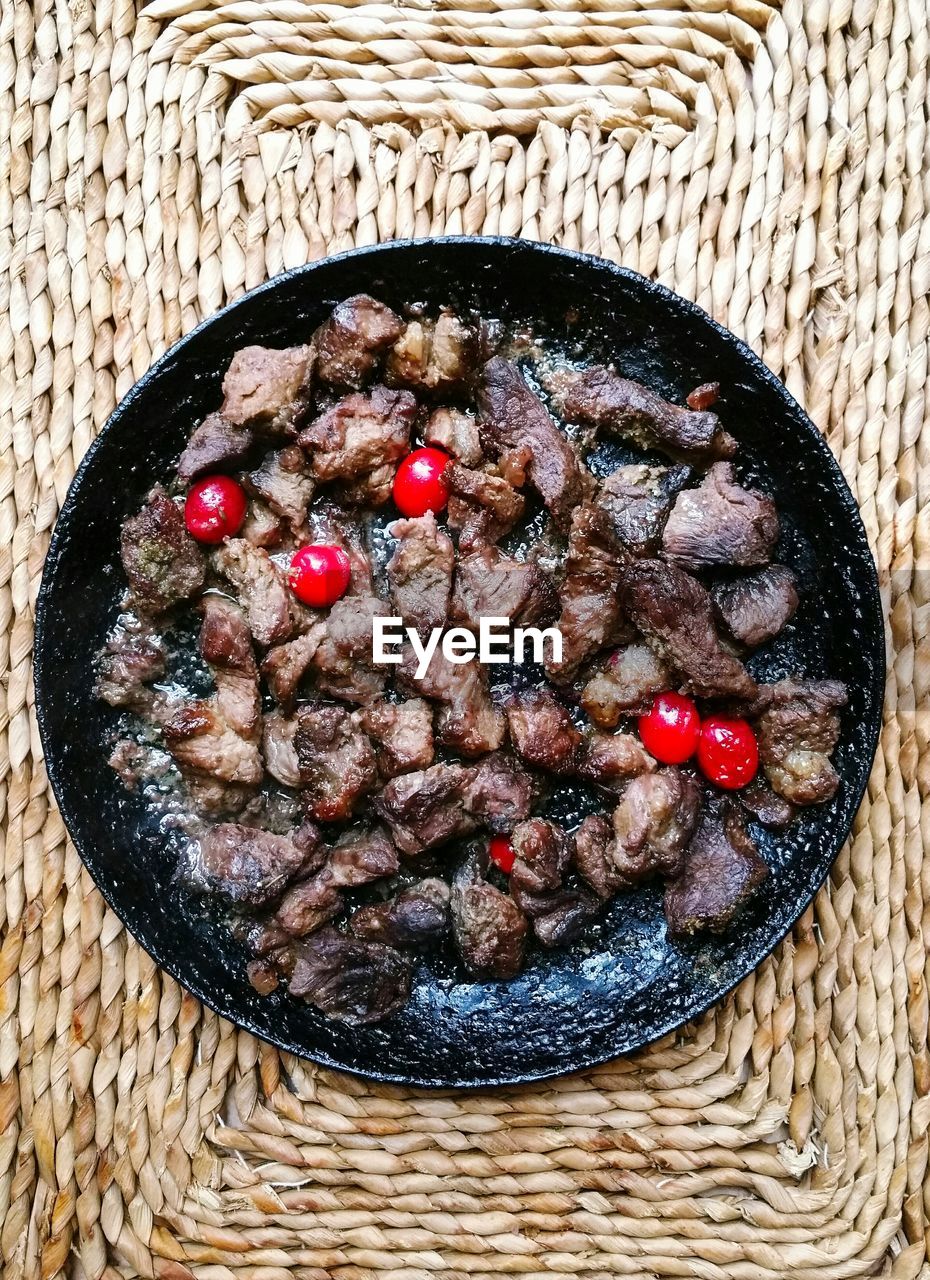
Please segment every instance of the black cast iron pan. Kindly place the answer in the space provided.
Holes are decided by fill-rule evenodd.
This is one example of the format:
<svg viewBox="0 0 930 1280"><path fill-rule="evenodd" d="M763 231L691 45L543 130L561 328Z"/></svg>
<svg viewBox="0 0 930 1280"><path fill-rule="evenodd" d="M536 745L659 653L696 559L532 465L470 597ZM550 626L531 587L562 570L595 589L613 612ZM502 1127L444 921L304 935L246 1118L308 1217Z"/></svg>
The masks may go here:
<svg viewBox="0 0 930 1280"><path fill-rule="evenodd" d="M66 825L85 864L113 909L152 956L190 991L225 1017L285 1049L325 1064L377 1078L420 1085L483 1085L526 1081L578 1069L640 1047L706 1010L760 963L809 904L845 839L866 786L880 725L884 672L883 623L875 568L853 497L825 442L783 386L743 344L694 306L654 283L605 261L525 241L452 238L386 245L333 257L277 277L203 323L156 363L118 407L76 474L56 527L38 598L35 661L37 715L50 779ZM244 951L206 910L172 882L172 841L105 764L114 713L94 698L92 660L115 617L123 582L118 551L120 526L156 480L168 480L191 427L219 404L221 377L234 351L248 342L282 346L305 340L335 302L358 291L369 291L395 306L414 300L472 305L485 314L526 321L570 355L618 360L623 371L679 402L695 385L717 379L725 389L720 416L740 442L742 463L776 498L786 530L778 553L797 569L805 603L784 634L750 663L755 675L771 679L789 673L841 678L851 691L835 762L843 781L833 802L808 812L783 835L755 832L772 872L765 890L725 936L681 947L667 940L658 892L646 890L620 897L583 945L534 957L524 974L511 983L474 983L438 960L421 968L409 1006L380 1026L349 1029L280 993L260 998L246 981Z"/></svg>

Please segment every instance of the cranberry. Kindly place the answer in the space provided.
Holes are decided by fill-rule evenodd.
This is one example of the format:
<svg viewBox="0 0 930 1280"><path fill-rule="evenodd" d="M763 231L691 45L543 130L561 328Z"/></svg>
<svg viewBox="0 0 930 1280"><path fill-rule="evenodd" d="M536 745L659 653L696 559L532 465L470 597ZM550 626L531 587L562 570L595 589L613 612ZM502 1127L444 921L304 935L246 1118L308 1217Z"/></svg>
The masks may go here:
<svg viewBox="0 0 930 1280"><path fill-rule="evenodd" d="M738 789L750 782L756 773L759 759L757 742L754 731L746 720L712 715L704 721L697 750L698 764L706 776L717 785L728 790Z"/></svg>
<svg viewBox="0 0 930 1280"><path fill-rule="evenodd" d="M419 517L430 511L438 513L445 508L449 497L449 488L442 476L450 460L449 455L436 448L425 447L413 451L402 461L395 476L393 487L394 502L403 515L409 517Z"/></svg>
<svg viewBox="0 0 930 1280"><path fill-rule="evenodd" d="M700 718L694 702L689 698L674 692L663 692L656 697L649 713L639 718L639 733L644 746L657 760L667 764L679 764L690 758L697 747L700 734Z"/></svg>
<svg viewBox="0 0 930 1280"><path fill-rule="evenodd" d="M510 874L516 857L508 837L499 835L491 838L489 845L489 854L493 862L506 874Z"/></svg>
<svg viewBox="0 0 930 1280"><path fill-rule="evenodd" d="M310 607L323 608L332 605L343 596L349 584L351 573L349 557L341 547L325 544L312 544L301 547L292 558L288 575L289 584L300 601Z"/></svg>
<svg viewBox="0 0 930 1280"><path fill-rule="evenodd" d="M203 543L216 544L237 533L241 527L246 513L247 499L244 490L236 481L225 475L211 475L199 479L189 488L185 504L185 520L187 529L194 538Z"/></svg>

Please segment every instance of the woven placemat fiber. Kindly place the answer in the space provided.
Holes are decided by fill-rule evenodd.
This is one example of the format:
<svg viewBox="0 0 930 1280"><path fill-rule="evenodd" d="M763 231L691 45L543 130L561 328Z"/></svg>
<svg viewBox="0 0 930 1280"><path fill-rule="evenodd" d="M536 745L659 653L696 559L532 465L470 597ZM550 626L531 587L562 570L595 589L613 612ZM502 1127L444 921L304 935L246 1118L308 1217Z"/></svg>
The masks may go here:
<svg viewBox="0 0 930 1280"><path fill-rule="evenodd" d="M0 406L3 440L0 551L5 709L3 935L0 957L0 1251L8 1277L323 1280L586 1276L828 1280L874 1272L904 1280L930 1273L928 977L930 656L927 643L930 462L927 401L930 172L927 0L558 0L236 1L8 0L0 16ZM632 1058L554 1083L475 1094L431 1094L367 1084L278 1054L204 1009L151 963L105 906L68 842L47 787L29 685L34 601L52 525L76 466L116 402L168 344L230 299L285 268L355 244L446 232L519 234L598 253L668 283L747 340L804 404L832 446L857 496L876 556L889 620L886 719L866 801L827 886L788 939L733 996L698 1023Z"/></svg>

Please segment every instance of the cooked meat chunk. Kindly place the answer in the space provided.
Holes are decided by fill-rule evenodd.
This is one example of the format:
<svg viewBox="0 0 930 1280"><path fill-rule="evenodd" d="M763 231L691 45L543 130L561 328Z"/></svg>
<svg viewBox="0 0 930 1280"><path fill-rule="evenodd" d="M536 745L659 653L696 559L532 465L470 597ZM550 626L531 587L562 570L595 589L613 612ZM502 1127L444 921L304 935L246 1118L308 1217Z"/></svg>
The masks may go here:
<svg viewBox="0 0 930 1280"><path fill-rule="evenodd" d="M238 597L247 614L249 629L260 645L273 645L293 636L301 620L301 611L288 587L284 574L272 560L264 549L255 547L241 538L230 539L215 550L211 557L213 568L237 590Z"/></svg>
<svg viewBox="0 0 930 1280"><path fill-rule="evenodd" d="M613 815L614 842L610 850L615 870L628 885L656 875L669 876L677 874L686 848L697 823L700 805L699 789L693 778L673 767L665 767L654 773L640 775L627 786Z"/></svg>
<svg viewBox="0 0 930 1280"><path fill-rule="evenodd" d="M602 815L590 815L583 820L575 834L576 849L575 866L580 876L595 892L602 901L607 901L621 890L629 887L629 881L616 866L613 858L614 834L611 824Z"/></svg>
<svg viewBox="0 0 930 1280"><path fill-rule="evenodd" d="M576 770L579 776L608 790L614 789L625 780L655 770L655 761L632 733L607 733L595 731L584 736Z"/></svg>
<svg viewBox="0 0 930 1280"><path fill-rule="evenodd" d="M463 381L472 372L477 356L477 331L451 314L443 314L436 320L412 320L394 345L387 359L385 378L390 385L408 386L429 391L445 390Z"/></svg>
<svg viewBox="0 0 930 1280"><path fill-rule="evenodd" d="M704 411L712 407L720 397L720 382L708 382L698 386L687 395L686 402L689 408L698 411Z"/></svg>
<svg viewBox="0 0 930 1280"><path fill-rule="evenodd" d="M307 509L315 491L315 481L309 469L306 455L298 445L290 445L278 451L267 454L259 469L250 473L244 480L249 491L263 498L273 512L287 521L294 533L298 533L305 527L307 519Z"/></svg>
<svg viewBox="0 0 930 1280"><path fill-rule="evenodd" d="M570 441L554 422L544 405L525 382L516 366L501 357L493 357L484 367L478 400L483 428L483 437L498 454L507 449L526 447L532 452L527 471L530 483L536 488L557 524L567 530L574 509L590 492L592 481Z"/></svg>
<svg viewBox="0 0 930 1280"><path fill-rule="evenodd" d="M662 659L685 678L694 694L703 697L730 696L750 699L756 690L755 683L741 662L723 648L716 630L710 596L700 583L678 567L656 560L641 560L625 565L621 583L622 603L632 621Z"/></svg>
<svg viewBox="0 0 930 1280"><path fill-rule="evenodd" d="M495 547L487 546L460 557L457 568L452 609L453 620L477 632L481 618L503 618L516 626L533 626L553 619L557 609L557 597L549 576L533 561L520 561L503 553Z"/></svg>
<svg viewBox="0 0 930 1280"><path fill-rule="evenodd" d="M379 355L400 337L404 330L403 321L386 305L365 294L358 294L336 305L330 317L316 330L314 344L317 353L316 372L319 379L328 385L342 388L359 389L369 381L376 369Z"/></svg>
<svg viewBox="0 0 930 1280"><path fill-rule="evenodd" d="M116 743L108 759L109 764L127 790L134 791L142 784L154 781L162 781L172 770L172 762L166 754L150 744L144 744L128 738L120 738Z"/></svg>
<svg viewBox="0 0 930 1280"><path fill-rule="evenodd" d="M293 639L269 649L262 663L261 670L277 702L288 709L293 703L299 684L309 669L313 658L327 631L324 622L312 625L309 630Z"/></svg>
<svg viewBox="0 0 930 1280"><path fill-rule="evenodd" d="M531 818L516 824L511 836L511 845L516 857L510 875L510 887L516 898L519 893L537 895L552 892L562 887L563 879L574 857L575 843L572 837L557 824L542 818Z"/></svg>
<svg viewBox="0 0 930 1280"><path fill-rule="evenodd" d="M171 712L163 726L163 734L169 751L183 768L226 782L252 787L260 785L263 777L262 761L257 745L245 739L231 727L219 712L214 698L182 704Z"/></svg>
<svg viewBox="0 0 930 1280"><path fill-rule="evenodd" d="M568 712L552 693L543 688L516 693L507 704L507 717L512 742L517 753L530 765L557 773L572 773L578 763L583 737L574 725Z"/></svg>
<svg viewBox="0 0 930 1280"><path fill-rule="evenodd" d="M379 700L363 710L361 724L375 744L379 770L382 777L388 779L409 771L426 769L434 760L434 748L432 711L428 702L418 698L409 698L397 704Z"/></svg>
<svg viewBox="0 0 930 1280"><path fill-rule="evenodd" d="M744 809L763 827L773 830L782 830L788 827L796 815L795 807L769 787L763 777L757 775L750 783L738 792L738 798Z"/></svg>
<svg viewBox="0 0 930 1280"><path fill-rule="evenodd" d="M274 991L279 985L279 978L273 963L267 960L259 959L253 959L246 964L246 972L249 982L255 991L260 995L267 995Z"/></svg>
<svg viewBox="0 0 930 1280"><path fill-rule="evenodd" d="M375 808L391 829L393 839L402 853L412 856L473 832L477 825L475 818L464 809L462 801L472 776L472 770L457 764L436 764L428 769L404 774L392 780L374 800Z"/></svg>
<svg viewBox="0 0 930 1280"><path fill-rule="evenodd" d="M478 467L484 461L478 426L472 415L451 407L440 407L431 413L424 430L424 440L427 445L442 448L466 468Z"/></svg>
<svg viewBox="0 0 930 1280"><path fill-rule="evenodd" d="M610 434L618 435L645 449L658 449L673 458L689 462L705 462L733 456L737 443L725 432L717 415L711 412L699 412L672 404L642 384L624 378L610 369L593 365L580 373L563 372L552 379L550 384L561 410L570 421L591 425Z"/></svg>
<svg viewBox="0 0 930 1280"><path fill-rule="evenodd" d="M264 548L277 546L281 542L284 531L283 521L261 500L253 498L249 501L244 522L239 532L240 537L255 547Z"/></svg>
<svg viewBox="0 0 930 1280"><path fill-rule="evenodd" d="M513 759L500 751L488 753L474 768L463 798L464 808L485 827L494 833L505 834L511 832L516 824L529 816L536 793L534 781Z"/></svg>
<svg viewBox="0 0 930 1280"><path fill-rule="evenodd" d="M280 350L256 346L245 347L235 352L223 381L224 400L220 412L228 422L238 426L252 424L273 435L294 435L307 407L312 379L313 352L308 344Z"/></svg>
<svg viewBox="0 0 930 1280"><path fill-rule="evenodd" d="M390 607L379 599L369 596L346 596L331 608L325 624L325 633L313 656L311 664L317 689L328 696L364 705L375 701L382 692L387 672L393 668L373 665L373 617L390 615Z"/></svg>
<svg viewBox="0 0 930 1280"><path fill-rule="evenodd" d="M686 569L697 569L715 565L750 566L767 563L779 536L779 519L774 501L767 495L741 487L736 481L732 463L720 462L712 466L698 488L683 490L676 499L665 526L662 541L663 555Z"/></svg>
<svg viewBox="0 0 930 1280"><path fill-rule="evenodd" d="M799 601L795 577L791 570L782 565L770 565L750 574L718 585L711 592L717 612L730 634L747 647L756 648L778 635L796 611Z"/></svg>
<svg viewBox="0 0 930 1280"><path fill-rule="evenodd" d="M533 916L533 930L536 937L543 946L550 948L569 944L576 941L586 926L596 918L600 905L598 899L583 889L563 889L550 909Z"/></svg>
<svg viewBox="0 0 930 1280"><path fill-rule="evenodd" d="M609 515L614 532L622 546L632 555L641 557L654 556L661 546L663 530L676 495L690 479L692 469L683 465L664 467L630 464L619 468L603 481L596 501Z"/></svg>
<svg viewBox="0 0 930 1280"><path fill-rule="evenodd" d="M118 624L109 635L107 642L97 659L97 679L95 687L97 695L113 707L125 707L141 712L150 709L156 694L146 686L164 673L166 657L164 643L147 622L130 614L122 616Z"/></svg>
<svg viewBox="0 0 930 1280"><path fill-rule="evenodd" d="M396 612L408 627L413 627L424 640L434 628L445 626L449 608L455 560L454 547L448 535L438 528L434 514L430 512L418 518L399 520L392 525L392 533L400 542L386 568Z"/></svg>
<svg viewBox="0 0 930 1280"><path fill-rule="evenodd" d="M366 393L354 393L340 400L301 431L299 442L309 453L314 476L321 482L343 480L356 483L376 473L376 483L364 491L357 490L356 495L372 502L386 487L389 492L394 466L408 450L410 432L416 412L416 401L409 392L390 390L382 386L376 386Z"/></svg>
<svg viewBox="0 0 930 1280"><path fill-rule="evenodd" d="M522 969L528 926L526 917L511 897L484 880L475 857L471 855L460 867L453 880L451 901L453 926L456 943L466 968L479 977L505 979L514 977Z"/></svg>
<svg viewBox="0 0 930 1280"><path fill-rule="evenodd" d="M593 723L604 729L615 727L622 716L643 714L650 709L654 696L670 687L671 677L664 663L647 645L631 643L613 654L603 669L594 675L585 685L581 698L582 706Z"/></svg>
<svg viewBox="0 0 930 1280"><path fill-rule="evenodd" d="M492 703L483 667L473 658L463 663L451 663L438 646L423 677L416 677L417 660L411 651L406 651L397 675L403 685L440 704L435 723L436 737L441 744L463 756L472 757L482 755L501 746L506 732L504 714Z"/></svg>
<svg viewBox="0 0 930 1280"><path fill-rule="evenodd" d="M247 459L255 443L255 433L251 428L228 421L221 413L212 413L194 430L181 456L178 466L178 480L185 485L198 476L207 473L236 471Z"/></svg>
<svg viewBox="0 0 930 1280"><path fill-rule="evenodd" d="M205 576L205 561L199 546L187 531L182 509L169 498L161 487L155 487L151 492L139 513L126 519L123 524L120 539L122 564L133 593L141 605L156 612L162 611L191 597L203 587Z"/></svg>
<svg viewBox="0 0 930 1280"><path fill-rule="evenodd" d="M400 948L426 946L442 937L448 931L450 894L449 886L442 879L428 878L421 881L384 903L364 906L354 912L349 920L350 929L355 936Z"/></svg>
<svg viewBox="0 0 930 1280"><path fill-rule="evenodd" d="M398 854L394 844L383 827L377 826L368 831L355 834L341 840L330 851L326 868L335 884L341 887L357 887L395 874L399 866Z"/></svg>
<svg viewBox="0 0 930 1280"><path fill-rule="evenodd" d="M263 722L263 732L262 747L267 772L276 780L287 787L296 788L300 786L300 777L299 766L295 743L297 720L277 711L265 715Z"/></svg>
<svg viewBox="0 0 930 1280"><path fill-rule="evenodd" d="M352 813L360 797L371 791L377 783L377 767L374 752L368 738L345 708L332 706L318 706L314 704L300 707L295 744L307 811L318 821L342 821Z"/></svg>
<svg viewBox="0 0 930 1280"><path fill-rule="evenodd" d="M330 1018L353 1025L362 1025L382 1021L403 1006L409 998L412 970L410 961L397 950L379 943L345 937L331 926L317 931L299 945L288 988L290 994L303 998Z"/></svg>
<svg viewBox="0 0 930 1280"><path fill-rule="evenodd" d="M837 681L801 681L787 679L766 688L768 704L758 720L757 731L761 761L772 790L793 804L810 805L830 800L837 790L839 778L829 758L838 740L840 729L839 710L848 702L845 686Z"/></svg>
<svg viewBox="0 0 930 1280"><path fill-rule="evenodd" d="M665 910L670 935L677 938L686 937L703 930L722 932L768 874L768 869L734 810L727 810L724 816L705 810L686 853L682 873L666 885Z"/></svg>
<svg viewBox="0 0 930 1280"><path fill-rule="evenodd" d="M201 838L199 844L199 862L204 876L211 886L233 904L254 908L263 907L281 897L288 883L305 871L312 856L288 838L255 828L232 823L225 823L211 826Z"/></svg>
<svg viewBox="0 0 930 1280"><path fill-rule="evenodd" d="M305 937L329 922L342 910L343 896L326 867L314 875L293 885L286 891L274 916L274 924L291 937Z"/></svg>
<svg viewBox="0 0 930 1280"><path fill-rule="evenodd" d="M466 551L477 546L495 542L507 534L523 516L525 509L525 500L507 480L489 467L473 470L457 462L450 462L444 473L444 478L449 487L450 493L447 516L450 527L459 531L459 551Z"/></svg>

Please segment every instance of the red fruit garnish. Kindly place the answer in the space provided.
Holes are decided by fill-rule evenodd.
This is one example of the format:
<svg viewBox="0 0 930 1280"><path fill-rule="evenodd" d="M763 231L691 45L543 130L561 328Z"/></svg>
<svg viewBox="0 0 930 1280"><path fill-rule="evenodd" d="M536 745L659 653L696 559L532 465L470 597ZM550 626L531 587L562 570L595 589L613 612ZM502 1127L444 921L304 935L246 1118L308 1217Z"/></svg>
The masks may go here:
<svg viewBox="0 0 930 1280"><path fill-rule="evenodd" d="M351 567L348 555L341 547L327 544L310 544L300 548L293 556L288 573L289 585L301 602L311 607L322 608L332 605L344 595L351 577Z"/></svg>
<svg viewBox="0 0 930 1280"><path fill-rule="evenodd" d="M759 758L757 741L754 731L746 720L712 715L703 722L697 750L698 764L706 776L717 785L728 790L738 789L749 783L756 774Z"/></svg>
<svg viewBox="0 0 930 1280"><path fill-rule="evenodd" d="M225 475L212 475L197 479L188 491L185 504L185 521L187 529L194 538L203 543L216 544L229 536L234 536L241 527L246 514L247 500L244 490L236 481Z"/></svg>
<svg viewBox="0 0 930 1280"><path fill-rule="evenodd" d="M450 460L449 455L436 448L425 447L413 451L402 461L396 473L393 485L394 502L403 515L411 518L421 516L430 511L437 513L444 509L449 497L449 487L443 479L443 474Z"/></svg>
<svg viewBox="0 0 930 1280"><path fill-rule="evenodd" d="M689 759L697 748L701 728L700 719L696 706L690 698L674 692L664 692L656 697L649 713L639 718L639 733L644 746L657 760L667 764L679 764Z"/></svg>
<svg viewBox="0 0 930 1280"><path fill-rule="evenodd" d="M493 836L489 843L489 854L492 860L505 874L509 874L514 866L515 854L509 840L506 836Z"/></svg>

